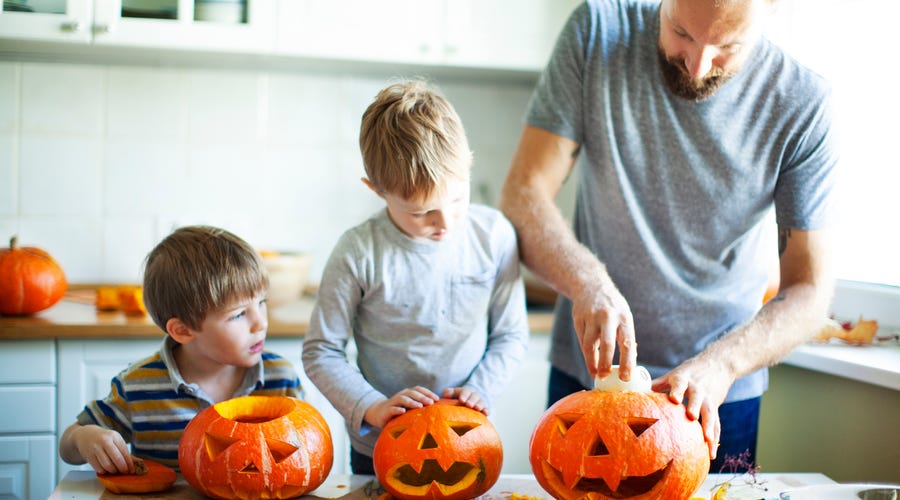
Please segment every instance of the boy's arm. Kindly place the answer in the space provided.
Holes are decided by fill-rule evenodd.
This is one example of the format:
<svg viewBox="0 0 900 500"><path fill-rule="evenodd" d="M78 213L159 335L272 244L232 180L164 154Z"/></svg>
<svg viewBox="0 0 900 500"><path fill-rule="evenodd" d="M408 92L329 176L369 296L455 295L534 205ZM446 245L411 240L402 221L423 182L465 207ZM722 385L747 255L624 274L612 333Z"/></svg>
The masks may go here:
<svg viewBox="0 0 900 500"><path fill-rule="evenodd" d="M502 251L498 260L498 271L488 313L488 337L485 355L464 385L482 396L489 408L508 385L515 374L524 358L527 347L529 335L524 285L522 280L515 233L510 223L504 218L495 232L495 237L500 239Z"/></svg>
<svg viewBox="0 0 900 500"><path fill-rule="evenodd" d="M366 409L375 404L386 397L371 386L356 366L352 365L347 359L346 346L349 341L356 312L362 296L351 244L343 237L337 244L324 269L315 306L310 321L310 325L304 340L302 355L303 369L318 389L339 412L355 432L360 433L364 426Z"/></svg>
<svg viewBox="0 0 900 500"><path fill-rule="evenodd" d="M60 457L67 463L75 465L89 463L95 471L102 473L134 473L134 463L127 444L118 432L95 425L82 425L76 422L68 427L61 438L59 446Z"/></svg>

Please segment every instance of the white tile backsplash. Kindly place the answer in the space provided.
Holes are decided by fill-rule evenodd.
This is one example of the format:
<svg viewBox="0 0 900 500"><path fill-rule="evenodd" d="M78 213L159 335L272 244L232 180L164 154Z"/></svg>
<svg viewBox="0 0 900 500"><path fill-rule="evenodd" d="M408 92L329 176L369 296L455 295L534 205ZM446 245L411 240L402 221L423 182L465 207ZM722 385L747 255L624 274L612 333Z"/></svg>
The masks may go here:
<svg viewBox="0 0 900 500"><path fill-rule="evenodd" d="M12 63L0 62L0 99L0 134L14 132L18 124L18 100L10 97L18 94L19 66Z"/></svg>
<svg viewBox="0 0 900 500"><path fill-rule="evenodd" d="M26 133L72 135L82 137L100 137L103 131L104 99L107 69L101 66L53 64L23 63L22 68L21 89L20 93L21 105L21 132Z"/></svg>
<svg viewBox="0 0 900 500"><path fill-rule="evenodd" d="M161 139L177 142L184 142L187 128L187 83L183 72L175 69L140 68L132 67L116 67L109 70L108 92L106 96L107 128L107 135L112 138Z"/></svg>
<svg viewBox="0 0 900 500"><path fill-rule="evenodd" d="M104 207L103 192L103 164L100 137L83 138L59 135L35 135L23 133L20 142L19 169L19 199L20 215L57 215L61 216L82 215L100 216Z"/></svg>
<svg viewBox="0 0 900 500"><path fill-rule="evenodd" d="M258 248L312 253L311 279L318 279L335 242L342 233L382 208L384 203L360 182L364 172L357 145L361 115L380 89L399 75L371 75L143 67L0 62L0 95L14 97L0 101L0 239L18 233L23 244L45 248L59 260L72 283L127 283L139 281L143 259L156 243L176 227L189 224L213 224L236 233ZM530 93L530 84L489 82L445 83L432 79L457 107L469 133L477 168L474 180L487 185L495 198L521 130L521 116Z"/></svg>
<svg viewBox="0 0 900 500"><path fill-rule="evenodd" d="M11 216L16 214L18 199L17 193L18 187L16 166L15 166L17 155L17 136L10 133L0 132L0 216ZM0 234L0 241L1 243L4 235Z"/></svg>

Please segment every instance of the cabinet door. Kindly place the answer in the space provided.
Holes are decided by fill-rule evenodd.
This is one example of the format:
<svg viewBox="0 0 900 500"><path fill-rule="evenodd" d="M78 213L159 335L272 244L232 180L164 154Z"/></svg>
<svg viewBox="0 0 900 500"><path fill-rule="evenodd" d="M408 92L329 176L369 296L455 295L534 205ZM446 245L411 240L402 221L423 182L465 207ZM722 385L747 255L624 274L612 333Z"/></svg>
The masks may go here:
<svg viewBox="0 0 900 500"><path fill-rule="evenodd" d="M7 499L23 500L48 498L55 487L55 458L56 452L54 435L44 435L42 436L0 436L0 498Z"/></svg>
<svg viewBox="0 0 900 500"><path fill-rule="evenodd" d="M109 393L111 378L127 367L129 363L142 359L155 353L161 346L162 338L156 339L78 340L58 340L58 358L59 374L57 420L59 437L73 422L88 401L105 397ZM74 467L59 460L59 478L63 477L68 471L77 469L90 470L89 466Z"/></svg>
<svg viewBox="0 0 900 500"><path fill-rule="evenodd" d="M0 38L78 43L89 43L91 36L92 6L93 0L48 0L40 1L18 0L4 0L0 9Z"/></svg>
<svg viewBox="0 0 900 500"><path fill-rule="evenodd" d="M324 58L410 63L426 63L438 61L441 56L442 36L440 22L442 0L347 0L339 2L331 0L280 0L276 47L278 53Z"/></svg>
<svg viewBox="0 0 900 500"><path fill-rule="evenodd" d="M302 338L268 338L266 342L266 349L279 354L292 362L300 378L304 393L304 400L316 408L324 417L331 431L334 450L334 463L331 472L338 473L350 473L349 458L350 449L349 436L346 430L344 420L338 412L307 377L303 369L301 360L302 346Z"/></svg>
<svg viewBox="0 0 900 500"><path fill-rule="evenodd" d="M543 69L550 54L559 31L574 6L578 3L574 0L537 0L526 2L515 0L446 0L444 63L452 65L499 68L534 71Z"/></svg>
<svg viewBox="0 0 900 500"><path fill-rule="evenodd" d="M231 0L227 1L185 0L96 0L93 22L94 43L100 45L135 46L145 48L184 49L258 53L270 50L274 42L275 4L270 0Z"/></svg>

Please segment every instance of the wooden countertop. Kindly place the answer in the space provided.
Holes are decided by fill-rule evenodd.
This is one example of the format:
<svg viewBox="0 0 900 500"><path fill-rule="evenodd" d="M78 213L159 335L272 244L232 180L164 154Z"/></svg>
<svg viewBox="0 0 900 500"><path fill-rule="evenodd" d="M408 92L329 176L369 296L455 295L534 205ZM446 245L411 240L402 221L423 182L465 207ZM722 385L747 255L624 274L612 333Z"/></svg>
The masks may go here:
<svg viewBox="0 0 900 500"><path fill-rule="evenodd" d="M94 338L144 338L161 337L163 333L148 316L128 316L121 312L111 312L97 311L94 305L94 288L73 288L55 305L34 315L21 317L13 316L0 317L0 340L23 339ZM273 337L286 336L301 336L305 334L315 298L311 296L305 296L296 302L270 307L268 335ZM549 332L552 324L552 311L529 313L529 322L532 332L539 333Z"/></svg>

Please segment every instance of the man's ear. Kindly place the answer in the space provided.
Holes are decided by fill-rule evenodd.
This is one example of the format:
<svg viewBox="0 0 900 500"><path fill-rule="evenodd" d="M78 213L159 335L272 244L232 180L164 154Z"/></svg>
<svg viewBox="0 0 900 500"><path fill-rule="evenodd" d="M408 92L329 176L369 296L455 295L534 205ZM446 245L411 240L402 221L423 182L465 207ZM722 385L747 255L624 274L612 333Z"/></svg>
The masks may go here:
<svg viewBox="0 0 900 500"><path fill-rule="evenodd" d="M378 196L382 198L384 198L383 194L382 193L368 178L362 176L361 180L364 184Z"/></svg>
<svg viewBox="0 0 900 500"><path fill-rule="evenodd" d="M184 323L184 322L177 318L170 318L166 324L166 329L168 333L174 340L180 344L187 344L195 339L193 330Z"/></svg>

